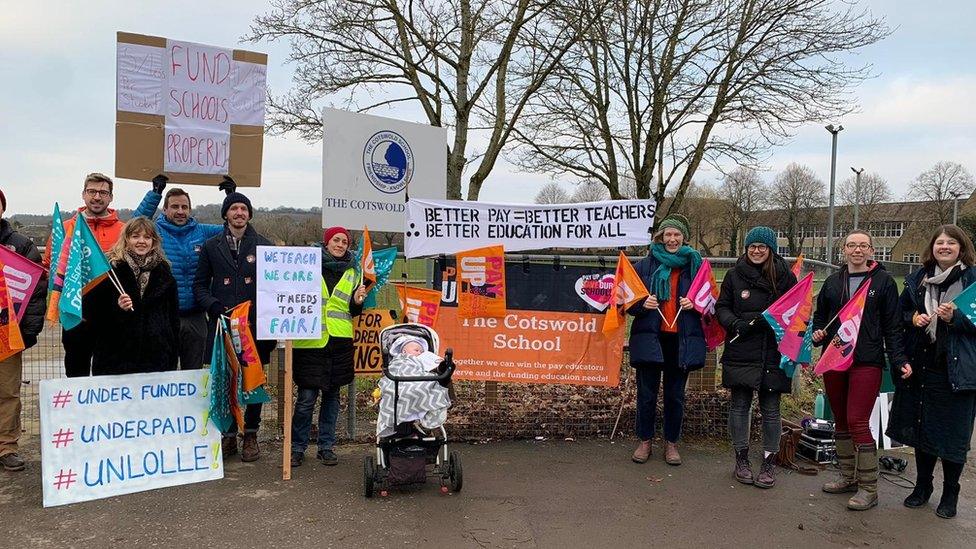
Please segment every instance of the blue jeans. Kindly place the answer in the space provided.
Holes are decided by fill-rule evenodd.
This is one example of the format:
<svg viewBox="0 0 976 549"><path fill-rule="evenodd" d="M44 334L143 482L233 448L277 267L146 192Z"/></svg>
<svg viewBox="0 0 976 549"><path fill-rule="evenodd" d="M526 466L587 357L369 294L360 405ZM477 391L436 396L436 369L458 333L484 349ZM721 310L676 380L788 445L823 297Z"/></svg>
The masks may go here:
<svg viewBox="0 0 976 549"><path fill-rule="evenodd" d="M320 392L322 396L322 402L319 413L318 422L319 428L317 446L319 452L332 449L335 443L336 437L335 433L339 407L339 393L340 387L335 387L328 391L324 391L318 388L299 388L292 425L292 453L304 453L309 444L310 428L314 408Z"/></svg>
<svg viewBox="0 0 976 549"><path fill-rule="evenodd" d="M637 387L636 434L643 441L654 439L658 395L663 376L663 415L664 437L667 442L676 443L680 436L683 418L685 395L685 391L688 375L678 364L678 345L677 334L662 334L660 338L664 359L664 363L641 363L635 364Z"/></svg>

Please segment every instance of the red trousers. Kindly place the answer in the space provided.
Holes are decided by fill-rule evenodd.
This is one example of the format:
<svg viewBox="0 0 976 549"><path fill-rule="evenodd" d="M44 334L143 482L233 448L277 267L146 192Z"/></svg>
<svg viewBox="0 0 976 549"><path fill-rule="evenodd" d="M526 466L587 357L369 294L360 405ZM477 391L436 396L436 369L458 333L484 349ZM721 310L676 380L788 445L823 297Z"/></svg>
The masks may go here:
<svg viewBox="0 0 976 549"><path fill-rule="evenodd" d="M835 428L837 432L849 432L855 444L872 444L876 443L871 433L869 425L871 413L879 393L882 380L882 371L880 367L862 364L854 364L846 372L830 371L823 374L825 390L835 417Z"/></svg>

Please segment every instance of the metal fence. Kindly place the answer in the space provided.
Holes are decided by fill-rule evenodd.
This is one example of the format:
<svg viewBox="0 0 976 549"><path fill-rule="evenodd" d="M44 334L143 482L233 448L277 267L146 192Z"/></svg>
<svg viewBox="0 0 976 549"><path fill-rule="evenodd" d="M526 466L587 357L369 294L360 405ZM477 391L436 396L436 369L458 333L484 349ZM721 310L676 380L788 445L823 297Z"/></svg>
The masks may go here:
<svg viewBox="0 0 976 549"><path fill-rule="evenodd" d="M619 387L601 387L465 381L456 381L454 404L449 413L448 427L452 437L474 440L541 437L552 438L607 436L616 428L618 433L631 434L634 428L636 394L633 371L625 351L621 365L621 381ZM684 435L696 437L725 437L729 394L719 387L720 372L716 353L708 353L706 367L689 376L684 427ZM39 338L38 344L24 354L23 426L26 436L39 435L38 391L40 380L63 377L64 373L60 327L47 327ZM338 435L342 439L370 440L375 431L376 410L371 396L377 380L377 376L362 376L342 393ZM283 348L273 354L268 373L268 389L273 399L263 407L261 438L279 437L283 420ZM396 274L420 286L430 280L433 273L433 260L398 261ZM601 259L593 256L561 256L559 261L580 263L599 268L613 268L615 258ZM389 284L382 289L377 302L380 308L398 309L395 292ZM711 258L719 280L735 259ZM816 280L820 281L832 268L818 262L807 262L807 267L816 270ZM531 256L533 261L553 260L555 256Z"/></svg>

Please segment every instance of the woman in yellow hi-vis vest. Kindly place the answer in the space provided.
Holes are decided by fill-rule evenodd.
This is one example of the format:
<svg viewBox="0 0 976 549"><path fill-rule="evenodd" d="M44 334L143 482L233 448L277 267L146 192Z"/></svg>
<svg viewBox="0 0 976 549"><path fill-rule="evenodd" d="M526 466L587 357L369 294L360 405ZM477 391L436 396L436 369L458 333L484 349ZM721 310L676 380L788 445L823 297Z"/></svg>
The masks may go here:
<svg viewBox="0 0 976 549"><path fill-rule="evenodd" d="M322 398L318 421L317 459L326 465L336 465L338 460L333 450L339 405L339 389L354 380L353 318L361 313L367 289L361 284L362 276L355 267L349 248L350 234L344 227L331 227L324 231L322 266L322 289L321 298L323 326L321 339L295 341L293 373L298 392L292 426L291 466L296 467L302 465L309 440L313 409L321 392Z"/></svg>

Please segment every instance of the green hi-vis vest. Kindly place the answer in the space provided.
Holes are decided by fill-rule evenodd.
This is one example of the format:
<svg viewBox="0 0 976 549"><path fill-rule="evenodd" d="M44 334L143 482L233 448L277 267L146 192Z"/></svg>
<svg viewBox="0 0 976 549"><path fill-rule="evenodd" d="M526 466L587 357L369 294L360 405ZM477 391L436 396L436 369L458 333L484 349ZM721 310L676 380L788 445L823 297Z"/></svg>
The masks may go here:
<svg viewBox="0 0 976 549"><path fill-rule="evenodd" d="M319 339L294 340L294 348L324 348L331 336L349 338L353 338L353 326L349 306L353 294L358 284L358 275L354 268L349 268L345 272L331 294L323 278L322 283L322 316L324 320L322 334Z"/></svg>

